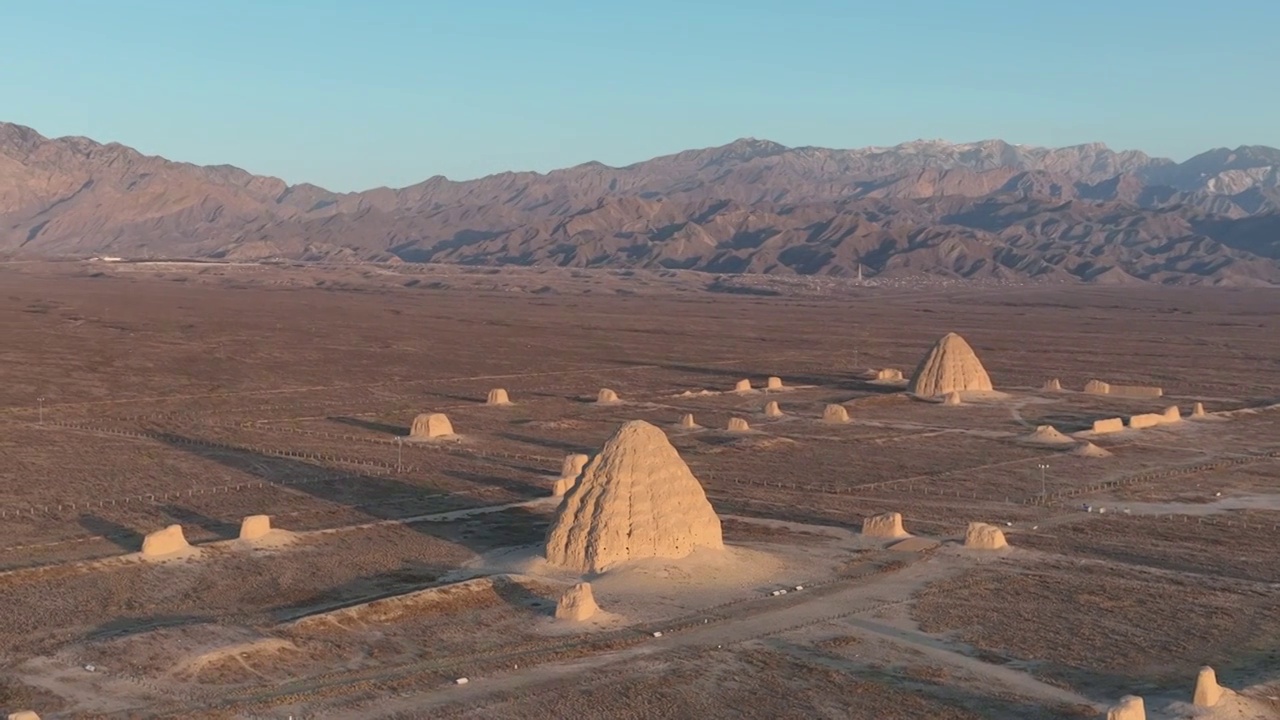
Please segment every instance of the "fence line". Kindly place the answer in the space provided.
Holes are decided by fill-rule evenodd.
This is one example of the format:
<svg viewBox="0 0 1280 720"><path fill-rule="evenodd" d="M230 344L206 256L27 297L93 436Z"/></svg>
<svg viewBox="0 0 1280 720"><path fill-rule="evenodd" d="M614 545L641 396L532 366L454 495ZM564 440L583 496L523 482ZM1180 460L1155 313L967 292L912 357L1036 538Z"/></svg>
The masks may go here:
<svg viewBox="0 0 1280 720"><path fill-rule="evenodd" d="M1147 482L1208 472L1258 463L1280 458L1280 450L1265 452L1179 467L1144 472L1122 478L1070 488L1049 493L1045 496L1036 495L1023 500L1021 504L1038 505L1047 505L1056 504L1062 500L1100 491L1111 490Z"/></svg>

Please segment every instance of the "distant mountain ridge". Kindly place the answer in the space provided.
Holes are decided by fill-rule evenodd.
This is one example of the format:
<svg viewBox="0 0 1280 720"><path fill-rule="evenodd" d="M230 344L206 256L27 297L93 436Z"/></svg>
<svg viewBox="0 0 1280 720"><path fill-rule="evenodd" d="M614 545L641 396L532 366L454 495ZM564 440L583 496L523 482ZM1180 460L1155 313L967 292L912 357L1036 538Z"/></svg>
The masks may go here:
<svg viewBox="0 0 1280 720"><path fill-rule="evenodd" d="M404 188L338 194L310 184L291 185L229 166L198 166L145 155L125 146L76 137L49 139L24 126L0 123L0 253L27 255L390 261L692 269L712 272L853 275L861 264L868 275L930 273L952 276L1100 282L1280 284L1280 149L1258 146L1210 150L1181 163L1094 143L1062 148L1019 146L996 140L966 143L926 140L853 150L797 147L747 137L719 147L689 150L618 168L591 162L547 173L507 172L464 182L437 176Z"/></svg>

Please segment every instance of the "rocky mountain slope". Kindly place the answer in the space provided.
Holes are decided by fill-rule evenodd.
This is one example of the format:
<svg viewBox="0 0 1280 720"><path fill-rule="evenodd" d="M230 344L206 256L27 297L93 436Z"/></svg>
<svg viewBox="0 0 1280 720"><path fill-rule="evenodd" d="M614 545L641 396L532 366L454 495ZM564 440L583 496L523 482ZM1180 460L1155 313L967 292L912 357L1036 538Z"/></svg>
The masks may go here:
<svg viewBox="0 0 1280 720"><path fill-rule="evenodd" d="M27 127L0 123L0 253L12 255L354 260L698 269L713 272L853 275L861 263L867 276L931 273L963 277L1124 282L1280 284L1280 150L1263 147L1212 150L1180 163L1096 144L1054 149L1011 145L997 140L963 144L927 141L855 150L792 148L748 138L721 147L687 151L619 168L592 163L546 173L505 173L459 183L437 176L410 187L343 194L251 174L230 166L202 167L146 156L124 146L76 138L47 139Z"/></svg>

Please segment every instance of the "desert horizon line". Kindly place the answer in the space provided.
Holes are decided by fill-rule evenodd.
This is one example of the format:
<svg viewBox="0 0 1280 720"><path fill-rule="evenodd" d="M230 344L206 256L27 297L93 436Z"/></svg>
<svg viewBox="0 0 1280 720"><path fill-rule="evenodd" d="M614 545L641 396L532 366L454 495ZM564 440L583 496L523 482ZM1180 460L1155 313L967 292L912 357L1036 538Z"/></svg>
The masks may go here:
<svg viewBox="0 0 1280 720"><path fill-rule="evenodd" d="M165 154L145 151L130 143L116 140L103 140L83 134L46 135L39 129L24 123L0 119L0 128L7 126L31 132L48 141L86 141L102 147L122 147L146 157L202 168L231 168L259 177L284 182L289 188L314 187L336 195L353 195L383 190L399 191L433 182L468 183L509 175L542 177L586 167L599 166L613 170L626 170L645 163L674 157L687 153L729 149L738 145L752 144L777 146L779 153L811 150L844 153L865 153L884 152L917 146L951 147L955 148L1002 144L1017 149L1057 151L1096 147L1118 154L1138 153L1159 164L1179 165L1207 154L1217 152L1239 152L1253 149L1280 150L1273 146L1255 143L1243 143L1233 146L1221 145L1204 149L1181 160L1135 148L1117 148L1101 140L1058 145L1014 142L993 136L976 140L956 141L940 138L915 138L892 144L872 144L842 147L812 144L792 145L748 134L720 144L685 148L649 156L623 164L612 164L596 159L561 165L545 170L515 168L465 177L452 177L439 173L428 175L421 180L405 185L381 184L353 190L333 190L324 185L306 180L297 181L287 180L279 174L255 171L233 163L202 163L181 159Z"/></svg>

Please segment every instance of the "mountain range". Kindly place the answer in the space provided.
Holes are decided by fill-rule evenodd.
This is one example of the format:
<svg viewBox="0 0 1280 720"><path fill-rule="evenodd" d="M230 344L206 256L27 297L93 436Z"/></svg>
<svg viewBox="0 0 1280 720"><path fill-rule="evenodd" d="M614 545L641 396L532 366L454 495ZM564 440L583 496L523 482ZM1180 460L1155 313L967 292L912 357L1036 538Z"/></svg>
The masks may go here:
<svg viewBox="0 0 1280 720"><path fill-rule="evenodd" d="M685 151L618 168L589 163L547 173L511 172L460 182L437 176L406 188L344 193L252 174L232 166L198 166L145 155L123 145L73 137L51 139L20 125L0 123L0 253L12 257L89 257L408 262L702 270L709 272L856 275L860 265L868 277L925 274L984 279L1239 285L1280 285L1280 149L1257 146L1210 150L1181 163L1095 144L1058 148L1021 146L997 140L958 144L934 140L851 150L785 146L748 137L720 147Z"/></svg>

